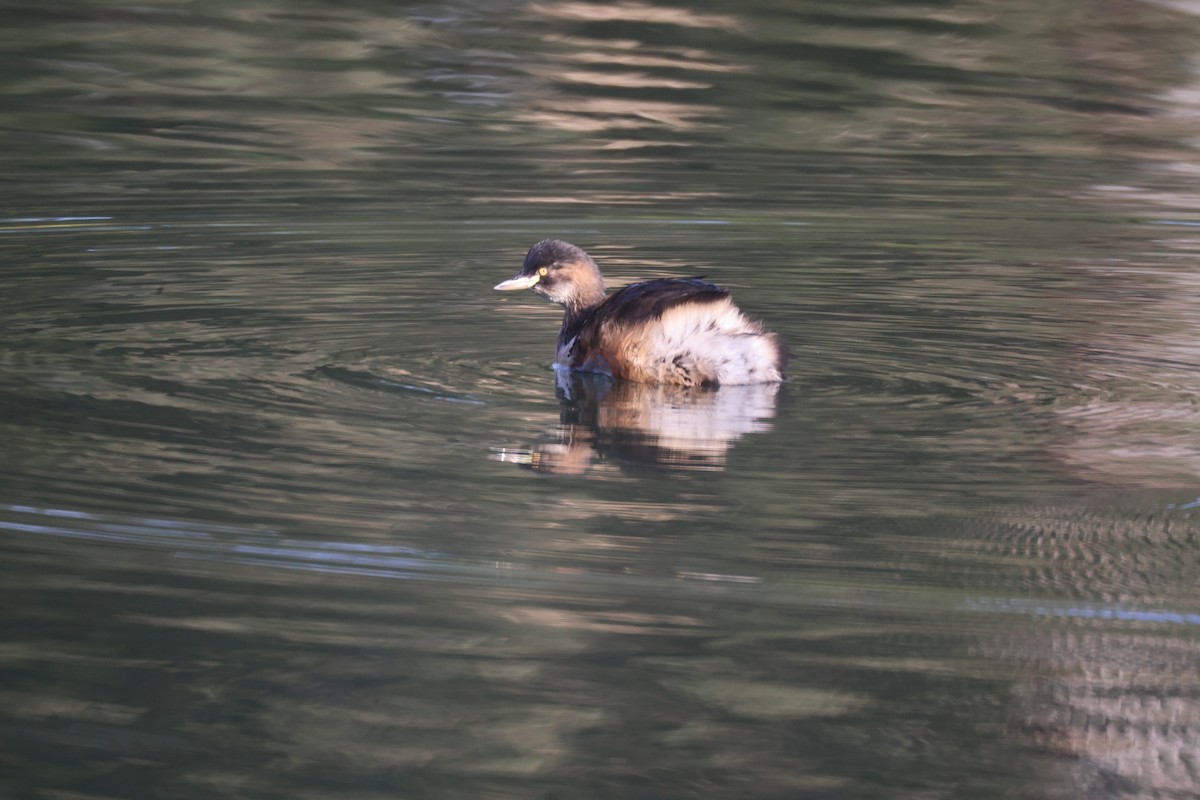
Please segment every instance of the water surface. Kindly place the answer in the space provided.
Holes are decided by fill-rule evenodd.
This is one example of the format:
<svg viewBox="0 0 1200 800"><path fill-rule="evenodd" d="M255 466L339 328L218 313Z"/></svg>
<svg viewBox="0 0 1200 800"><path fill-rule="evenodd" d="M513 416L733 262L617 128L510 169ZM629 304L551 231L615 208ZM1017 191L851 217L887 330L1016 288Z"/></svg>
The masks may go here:
<svg viewBox="0 0 1200 800"><path fill-rule="evenodd" d="M1200 611L1197 297L1200 9L1193 4L771 4L534 3L134 5L75 1L8 9L0 241L0 593L0 789L8 797L822 797L1190 797L1200 793ZM550 367L559 312L531 295L491 293L534 241L553 235L588 248L613 285L661 275L708 275L787 340L793 360L786 385L693 392L556 379Z"/></svg>

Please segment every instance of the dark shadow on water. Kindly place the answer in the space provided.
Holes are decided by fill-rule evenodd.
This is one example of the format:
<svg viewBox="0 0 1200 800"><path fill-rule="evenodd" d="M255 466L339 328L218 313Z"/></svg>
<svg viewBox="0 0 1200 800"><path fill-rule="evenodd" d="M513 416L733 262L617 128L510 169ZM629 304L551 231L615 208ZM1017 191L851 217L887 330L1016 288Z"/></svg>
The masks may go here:
<svg viewBox="0 0 1200 800"><path fill-rule="evenodd" d="M356 388L386 391L416 400L432 400L473 405L484 405L483 401L464 393L459 393L434 385L422 385L419 378L407 376L402 380L397 378L378 374L372 371L327 365L317 368L315 372L327 378Z"/></svg>
<svg viewBox="0 0 1200 800"><path fill-rule="evenodd" d="M540 472L581 475L600 462L614 462L623 466L653 464L688 470L724 470L729 447L746 434L770 431L781 389L779 383L705 388L653 385L615 381L600 375L562 371L557 373L556 391L560 404L560 424L528 449L502 449L497 455L498 460L518 463Z"/></svg>

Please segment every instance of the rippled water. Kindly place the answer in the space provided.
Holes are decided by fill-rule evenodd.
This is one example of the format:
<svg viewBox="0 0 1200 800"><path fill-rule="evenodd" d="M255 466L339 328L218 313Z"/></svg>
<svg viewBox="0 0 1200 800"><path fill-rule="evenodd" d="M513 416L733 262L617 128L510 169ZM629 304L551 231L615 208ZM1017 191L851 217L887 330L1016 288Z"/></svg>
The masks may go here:
<svg viewBox="0 0 1200 800"><path fill-rule="evenodd" d="M1200 795L1200 447L1197 442L1200 210L1200 6L1190 2L1113 4L710 3L699 7L632 2L368 4L69 3L6 10L0 244L0 622L0 795L25 798L718 797L1192 797ZM786 339L793 356L787 385L690 392L556 377L550 368L559 312L531 295L493 294L533 241L553 235L586 247L614 286L652 276L705 274Z"/></svg>

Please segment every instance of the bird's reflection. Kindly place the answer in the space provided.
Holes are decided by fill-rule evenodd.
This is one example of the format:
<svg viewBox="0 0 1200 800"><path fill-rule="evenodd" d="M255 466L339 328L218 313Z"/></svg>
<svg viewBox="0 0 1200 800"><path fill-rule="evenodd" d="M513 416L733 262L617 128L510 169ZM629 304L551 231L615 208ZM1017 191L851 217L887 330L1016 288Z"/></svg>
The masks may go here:
<svg viewBox="0 0 1200 800"><path fill-rule="evenodd" d="M769 431L775 413L779 384L734 385L708 388L653 385L614 381L604 376L560 370L556 377L556 388L561 407L559 427L547 432L542 441L527 449L503 449L498 455L499 460L519 463L541 472L581 475L596 463L614 461L627 464L657 464L686 469L720 470L725 467L726 453L734 441L748 433Z"/></svg>

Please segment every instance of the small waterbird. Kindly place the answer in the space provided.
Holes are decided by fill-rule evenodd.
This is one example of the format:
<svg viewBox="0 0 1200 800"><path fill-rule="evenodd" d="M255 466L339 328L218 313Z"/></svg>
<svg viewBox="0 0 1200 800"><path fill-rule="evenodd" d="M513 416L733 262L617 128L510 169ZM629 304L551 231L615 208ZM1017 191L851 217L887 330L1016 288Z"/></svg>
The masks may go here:
<svg viewBox="0 0 1200 800"><path fill-rule="evenodd" d="M766 383L782 381L787 354L778 335L763 331L761 324L747 319L734 304L727 290L699 278L656 279L630 285L606 296L603 279L593 259L582 249L565 241L546 239L532 246L519 273L495 286L498 291L529 289L564 308L564 316L557 343L556 365L575 370L599 373L629 381L690 386Z"/></svg>

